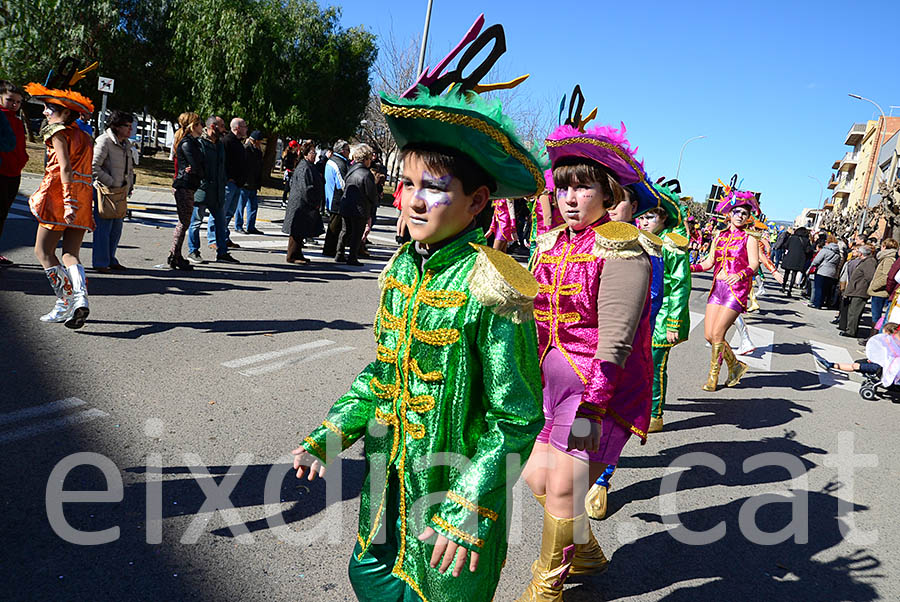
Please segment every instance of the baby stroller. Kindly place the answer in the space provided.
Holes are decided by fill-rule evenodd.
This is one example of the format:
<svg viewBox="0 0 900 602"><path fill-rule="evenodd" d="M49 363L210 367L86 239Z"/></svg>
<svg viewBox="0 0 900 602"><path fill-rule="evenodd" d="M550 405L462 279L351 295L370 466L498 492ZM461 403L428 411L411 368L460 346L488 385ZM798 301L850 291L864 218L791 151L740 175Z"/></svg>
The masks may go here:
<svg viewBox="0 0 900 602"><path fill-rule="evenodd" d="M881 382L881 373L879 369L879 373L870 373L864 374L864 382L860 385L859 394L861 398L867 401L873 401L877 399L890 399L892 403L900 403L900 385L894 384L886 387Z"/></svg>

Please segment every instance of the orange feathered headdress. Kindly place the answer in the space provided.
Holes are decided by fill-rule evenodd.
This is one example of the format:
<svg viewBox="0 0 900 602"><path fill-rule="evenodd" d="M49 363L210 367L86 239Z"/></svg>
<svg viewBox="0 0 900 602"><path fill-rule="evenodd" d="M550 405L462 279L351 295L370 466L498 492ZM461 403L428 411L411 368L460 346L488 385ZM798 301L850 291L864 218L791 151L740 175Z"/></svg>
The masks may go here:
<svg viewBox="0 0 900 602"><path fill-rule="evenodd" d="M32 82L26 85L24 89L31 97L42 102L56 104L63 106L73 111L80 113L93 113L94 106L91 100L85 96L72 90L61 90L48 88L40 84Z"/></svg>

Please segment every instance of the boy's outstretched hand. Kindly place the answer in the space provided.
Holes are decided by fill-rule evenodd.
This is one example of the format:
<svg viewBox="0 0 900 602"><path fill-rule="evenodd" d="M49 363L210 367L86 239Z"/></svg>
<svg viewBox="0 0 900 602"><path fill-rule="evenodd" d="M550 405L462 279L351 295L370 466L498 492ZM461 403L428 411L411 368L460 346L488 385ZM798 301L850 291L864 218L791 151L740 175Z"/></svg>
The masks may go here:
<svg viewBox="0 0 900 602"><path fill-rule="evenodd" d="M470 552L464 547L446 538L445 536L438 534L433 553L430 562L431 568L437 568L440 561L440 568L438 569L443 575L455 559L455 563L452 573L453 577L458 577L465 565L467 555L471 554L469 565L470 572L475 572L477 568L479 559L479 554L475 552ZM435 535L436 531L428 526L418 538L421 541L426 541Z"/></svg>
<svg viewBox="0 0 900 602"><path fill-rule="evenodd" d="M308 453L302 445L291 452L294 457L293 464L293 468L297 471L296 475L299 480L308 472L308 480L311 481L317 477L324 477L326 472L326 467L314 456Z"/></svg>

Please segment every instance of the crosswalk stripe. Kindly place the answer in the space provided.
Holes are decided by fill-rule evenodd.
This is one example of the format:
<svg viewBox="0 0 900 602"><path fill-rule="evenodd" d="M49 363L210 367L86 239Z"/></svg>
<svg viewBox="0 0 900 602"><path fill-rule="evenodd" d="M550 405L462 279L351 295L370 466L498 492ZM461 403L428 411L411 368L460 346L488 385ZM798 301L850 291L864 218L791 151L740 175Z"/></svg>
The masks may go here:
<svg viewBox="0 0 900 602"><path fill-rule="evenodd" d="M77 398L71 397L36 406L30 407L7 413L0 414L0 425L4 425L43 415L61 412L65 410L83 405L87 402Z"/></svg>
<svg viewBox="0 0 900 602"><path fill-rule="evenodd" d="M276 371L287 367L305 363L315 360L320 359L348 351L354 350L354 347L336 347L299 358L293 358L240 371L240 374L247 376L253 376Z"/></svg>
<svg viewBox="0 0 900 602"><path fill-rule="evenodd" d="M853 392L858 393L859 389L859 383L851 380L847 374L839 372L829 371L825 369L814 360L816 355L830 362L843 363L851 363L854 361L849 352L844 348L810 340L809 343L813 357L812 361L817 372L820 384L824 387L833 388L838 388Z"/></svg>
<svg viewBox="0 0 900 602"><path fill-rule="evenodd" d="M237 368L274 359L280 357L334 344L334 342L326 339L322 339L279 350L254 355L222 363L223 366L229 368Z"/></svg>
<svg viewBox="0 0 900 602"><path fill-rule="evenodd" d="M35 436L47 432L67 427L71 425L84 423L99 418L108 416L108 414L98 409L94 408L81 412L53 419L46 420L27 426L22 427L8 432L0 433L0 445Z"/></svg>
<svg viewBox="0 0 900 602"><path fill-rule="evenodd" d="M756 350L750 354L738 356L738 359L753 368L765 371L769 371L771 368L774 338L775 333L771 330L748 325L747 327L751 339L756 346ZM731 340L731 346L735 348L739 346L741 341L739 333L735 332Z"/></svg>

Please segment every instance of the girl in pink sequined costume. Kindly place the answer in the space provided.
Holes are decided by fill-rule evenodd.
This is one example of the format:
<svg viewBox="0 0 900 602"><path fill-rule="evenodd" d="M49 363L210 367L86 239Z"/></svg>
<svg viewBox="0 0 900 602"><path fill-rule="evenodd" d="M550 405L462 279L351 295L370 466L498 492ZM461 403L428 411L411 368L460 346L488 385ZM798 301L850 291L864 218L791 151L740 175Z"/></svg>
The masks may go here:
<svg viewBox="0 0 900 602"><path fill-rule="evenodd" d="M701 263L690 266L693 273L713 269L713 283L711 287L706 308L704 326L706 340L712 345L712 354L708 379L702 388L706 391L717 391L719 372L724 359L728 367L728 376L725 384L729 387L736 386L748 369L747 365L737 360L725 337L728 330L738 317L747 309L754 276L759 266L759 246L746 231L747 226L753 222L752 216L760 212L754 193L747 191L739 191L726 187L725 197L718 205L717 212L729 214L730 227L717 235L712 244L709 255Z"/></svg>
<svg viewBox="0 0 900 602"><path fill-rule="evenodd" d="M493 215L491 224L487 237L494 236L493 248L505 252L510 241L516 240L516 227L515 220L510 201L506 199L493 200Z"/></svg>
<svg viewBox="0 0 900 602"><path fill-rule="evenodd" d="M539 435L525 471L526 481L544 509L541 555L532 568L533 577L520 601L562 600L563 583L568 575L602 572L608 563L590 529L585 510L585 494L607 465L617 463L625 442L635 433L645 442L650 412L652 381L649 311L650 262L645 249L659 250L631 224L610 221L607 209L625 198L622 186L638 181L636 162L622 130L603 127L583 132L581 119L571 119L557 130L547 140L556 188L554 197L566 224L539 236L532 270L540 286L534 306L543 379L545 426Z"/></svg>

